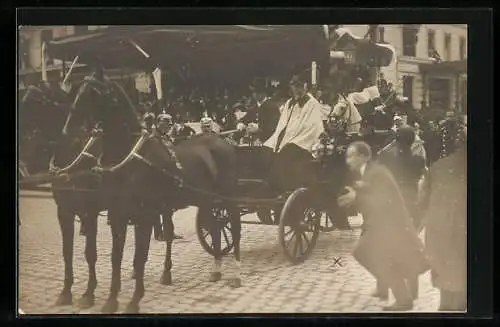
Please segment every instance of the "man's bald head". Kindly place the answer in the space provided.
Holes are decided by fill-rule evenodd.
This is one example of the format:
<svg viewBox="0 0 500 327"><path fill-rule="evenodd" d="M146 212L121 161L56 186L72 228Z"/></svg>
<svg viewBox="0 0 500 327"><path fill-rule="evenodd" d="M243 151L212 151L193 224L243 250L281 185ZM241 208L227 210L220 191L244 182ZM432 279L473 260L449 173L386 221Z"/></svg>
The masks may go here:
<svg viewBox="0 0 500 327"><path fill-rule="evenodd" d="M367 143L360 141L352 142L347 149L346 156L346 163L351 170L354 171L358 170L366 163L372 158L372 154L371 147Z"/></svg>
<svg viewBox="0 0 500 327"><path fill-rule="evenodd" d="M372 154L371 147L365 142L361 141L357 141L350 144L349 147L355 150L357 154L369 160L372 158Z"/></svg>

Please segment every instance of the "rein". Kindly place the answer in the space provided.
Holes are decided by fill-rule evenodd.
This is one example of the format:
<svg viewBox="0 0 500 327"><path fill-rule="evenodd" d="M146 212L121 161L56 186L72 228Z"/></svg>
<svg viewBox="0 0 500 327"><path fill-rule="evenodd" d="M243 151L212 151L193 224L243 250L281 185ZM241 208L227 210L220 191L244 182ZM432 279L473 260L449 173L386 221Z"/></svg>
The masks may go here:
<svg viewBox="0 0 500 327"><path fill-rule="evenodd" d="M76 166L82 161L84 157L90 158L95 160L98 161L99 159L97 158L92 154L88 152L89 150L95 143L100 137L100 135L92 135L90 139L87 142L82 150L77 156L70 164L63 168L57 170L58 173L66 173L70 170L74 168ZM55 156L52 156L50 163L50 168L48 169L55 170L55 168L53 164L55 160Z"/></svg>

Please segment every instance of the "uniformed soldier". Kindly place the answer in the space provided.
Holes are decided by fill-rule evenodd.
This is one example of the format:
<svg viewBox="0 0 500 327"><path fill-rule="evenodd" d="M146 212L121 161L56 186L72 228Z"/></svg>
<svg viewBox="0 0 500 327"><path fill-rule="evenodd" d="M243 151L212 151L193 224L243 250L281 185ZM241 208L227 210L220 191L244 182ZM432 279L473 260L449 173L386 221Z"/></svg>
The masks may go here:
<svg viewBox="0 0 500 327"><path fill-rule="evenodd" d="M174 126L172 116L163 110L161 114L157 116L156 128L157 136L161 138L163 143L169 142L169 147L173 140L172 138L172 134ZM161 241L165 241L164 228L166 219L172 219L173 211L167 212L162 212L154 226L154 235L156 240ZM174 233L174 239L182 239L183 237Z"/></svg>
<svg viewBox="0 0 500 327"><path fill-rule="evenodd" d="M209 117L205 116L200 120L200 126L202 134L214 134L215 132L213 128L213 119Z"/></svg>

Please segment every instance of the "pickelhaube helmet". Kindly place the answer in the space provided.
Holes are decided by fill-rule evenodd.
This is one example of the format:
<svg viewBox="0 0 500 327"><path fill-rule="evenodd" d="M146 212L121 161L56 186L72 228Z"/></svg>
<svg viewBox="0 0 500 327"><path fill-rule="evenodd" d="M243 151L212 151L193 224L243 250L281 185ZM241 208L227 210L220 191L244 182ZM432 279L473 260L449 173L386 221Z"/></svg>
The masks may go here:
<svg viewBox="0 0 500 327"><path fill-rule="evenodd" d="M213 122L212 118L208 117L202 117L200 121L201 127L211 127Z"/></svg>
<svg viewBox="0 0 500 327"><path fill-rule="evenodd" d="M165 110L163 110L161 114L158 115L157 119L157 123L158 125L163 124L172 124L173 122L173 120L171 115L165 112Z"/></svg>

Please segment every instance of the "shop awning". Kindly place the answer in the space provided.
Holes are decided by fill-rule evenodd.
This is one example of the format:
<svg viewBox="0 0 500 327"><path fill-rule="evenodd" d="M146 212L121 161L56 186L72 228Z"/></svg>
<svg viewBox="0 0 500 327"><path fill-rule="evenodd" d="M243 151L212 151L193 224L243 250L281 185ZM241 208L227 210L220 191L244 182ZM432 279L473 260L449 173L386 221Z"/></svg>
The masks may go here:
<svg viewBox="0 0 500 327"><path fill-rule="evenodd" d="M340 28L335 31L338 37L335 43L335 50L346 51L351 51L355 53L355 63L361 65L366 65L374 67L378 66L383 67L389 66L396 57L396 51L392 45L385 43L376 43L362 37L354 35L348 28Z"/></svg>
<svg viewBox="0 0 500 327"><path fill-rule="evenodd" d="M461 61L445 61L438 63L425 63L419 65L419 69L421 73L430 73L430 74L434 73L457 74L467 74L467 63L466 59Z"/></svg>
<svg viewBox="0 0 500 327"><path fill-rule="evenodd" d="M311 57L328 56L327 43L321 25L216 25L212 26L192 25L184 25L172 26L110 26L106 30L82 35L53 40L48 44L48 53L52 58L71 60L77 55L81 56L79 61L84 63L98 57L100 62L107 68L114 68L146 65L147 58L135 48L131 40L138 45L157 62L163 63L199 61L201 59L207 63L229 54L240 61L252 59L252 55L256 52L260 52L271 58L293 57L297 53L308 51Z"/></svg>

